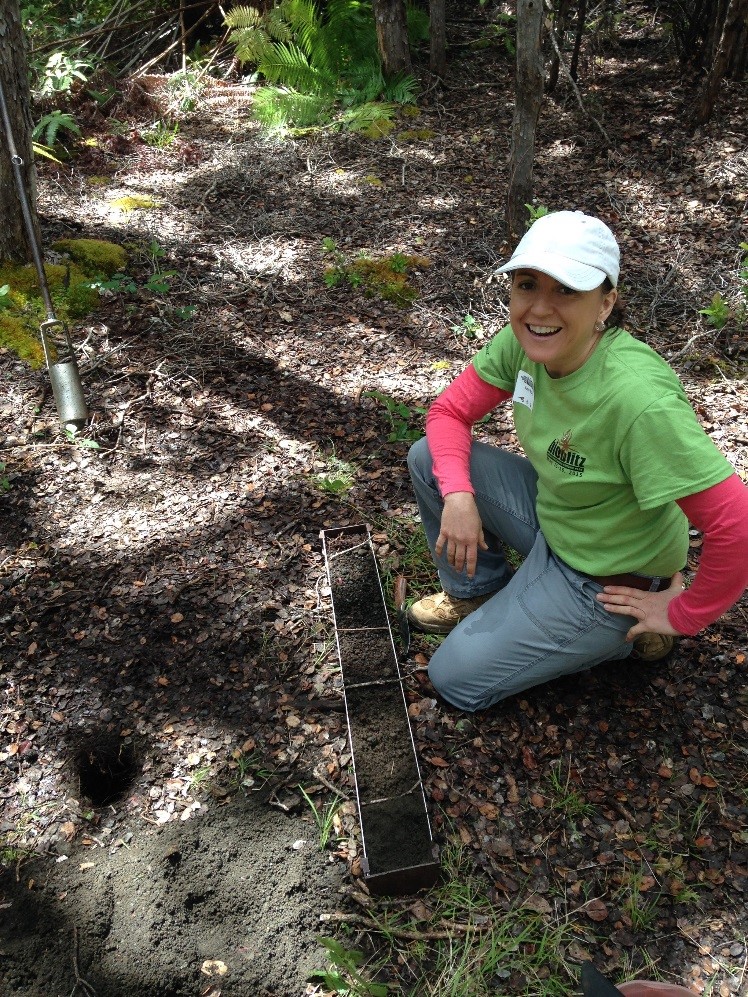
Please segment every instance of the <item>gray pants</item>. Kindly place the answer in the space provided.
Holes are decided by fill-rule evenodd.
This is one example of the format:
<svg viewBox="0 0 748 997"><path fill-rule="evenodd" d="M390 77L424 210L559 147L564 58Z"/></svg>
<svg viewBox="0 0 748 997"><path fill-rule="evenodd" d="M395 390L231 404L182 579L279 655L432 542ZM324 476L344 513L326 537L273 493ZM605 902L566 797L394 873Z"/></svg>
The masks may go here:
<svg viewBox="0 0 748 997"><path fill-rule="evenodd" d="M595 597L602 587L556 558L540 532L536 511L536 473L527 459L486 444L474 443L471 454L471 477L489 551L479 551L477 569L472 579L448 566L445 552L440 559L435 554L443 503L432 469L432 460L425 438L411 447L408 463L426 536L445 592L457 598L471 598L491 592L497 593L447 635L431 659L428 672L434 686L446 700L465 711L476 711L535 685L612 660L627 658L632 648L624 636L635 620L607 612ZM503 555L502 541L525 557L514 574Z"/></svg>

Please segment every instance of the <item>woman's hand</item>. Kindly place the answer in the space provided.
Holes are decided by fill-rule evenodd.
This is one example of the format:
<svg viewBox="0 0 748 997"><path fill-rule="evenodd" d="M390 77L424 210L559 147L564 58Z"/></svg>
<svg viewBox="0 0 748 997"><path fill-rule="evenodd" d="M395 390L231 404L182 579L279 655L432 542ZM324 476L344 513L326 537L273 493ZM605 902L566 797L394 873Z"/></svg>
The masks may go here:
<svg viewBox="0 0 748 997"><path fill-rule="evenodd" d="M446 495L441 520L441 526L435 549L437 556L441 557L444 552L449 565L458 571L466 570L468 577L473 578L476 569L478 548L485 550L489 548L485 541L482 525L474 496L467 492L456 492Z"/></svg>
<svg viewBox="0 0 748 997"><path fill-rule="evenodd" d="M623 586L606 586L596 597L610 613L632 616L639 620L626 634L626 641L632 641L642 633L655 633L673 636L683 636L670 625L667 613L667 607L672 600L681 594L685 587L683 573L677 572L673 577L668 588L658 592L650 592Z"/></svg>

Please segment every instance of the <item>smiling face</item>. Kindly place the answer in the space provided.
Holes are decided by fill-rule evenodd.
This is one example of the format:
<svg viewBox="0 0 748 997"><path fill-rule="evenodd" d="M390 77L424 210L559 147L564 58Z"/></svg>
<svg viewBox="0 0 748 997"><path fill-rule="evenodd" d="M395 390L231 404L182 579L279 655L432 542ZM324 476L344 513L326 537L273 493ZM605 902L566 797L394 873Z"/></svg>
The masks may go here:
<svg viewBox="0 0 748 997"><path fill-rule="evenodd" d="M604 291L602 287L589 291L574 291L548 275L536 270L516 270L513 275L510 303L510 323L515 336L530 359L545 366L549 376L556 378L565 376L580 368L593 352L602 334L596 330L596 323L604 321L610 313L617 298L616 289Z"/></svg>

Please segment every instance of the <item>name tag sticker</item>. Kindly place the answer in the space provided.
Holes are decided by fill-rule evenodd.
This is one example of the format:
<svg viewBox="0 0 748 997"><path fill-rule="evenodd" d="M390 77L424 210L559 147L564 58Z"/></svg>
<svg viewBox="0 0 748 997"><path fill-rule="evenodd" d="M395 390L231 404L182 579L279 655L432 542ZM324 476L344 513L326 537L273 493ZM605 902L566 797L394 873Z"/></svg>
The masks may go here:
<svg viewBox="0 0 748 997"><path fill-rule="evenodd" d="M522 404L532 411L534 404L534 382L532 377L528 372L520 371L517 377L513 398L513 403L518 404Z"/></svg>

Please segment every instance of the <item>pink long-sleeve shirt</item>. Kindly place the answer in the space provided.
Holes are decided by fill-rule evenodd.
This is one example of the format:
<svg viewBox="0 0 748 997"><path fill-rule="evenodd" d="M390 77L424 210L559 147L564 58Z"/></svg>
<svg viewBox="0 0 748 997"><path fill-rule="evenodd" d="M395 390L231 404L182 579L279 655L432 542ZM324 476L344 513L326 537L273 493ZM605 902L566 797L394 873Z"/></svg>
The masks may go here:
<svg viewBox="0 0 748 997"><path fill-rule="evenodd" d="M694 635L717 619L740 598L748 585L748 489L736 473L718 484L699 492L677 499L677 503L688 519L704 535L699 566L691 586L668 604L668 616L671 626L681 634ZM471 365L438 397L429 410L426 421L426 433L433 461L434 471L443 497L455 491L474 493L469 473L472 426L500 403L511 398L511 392L496 387L482 380Z"/></svg>

